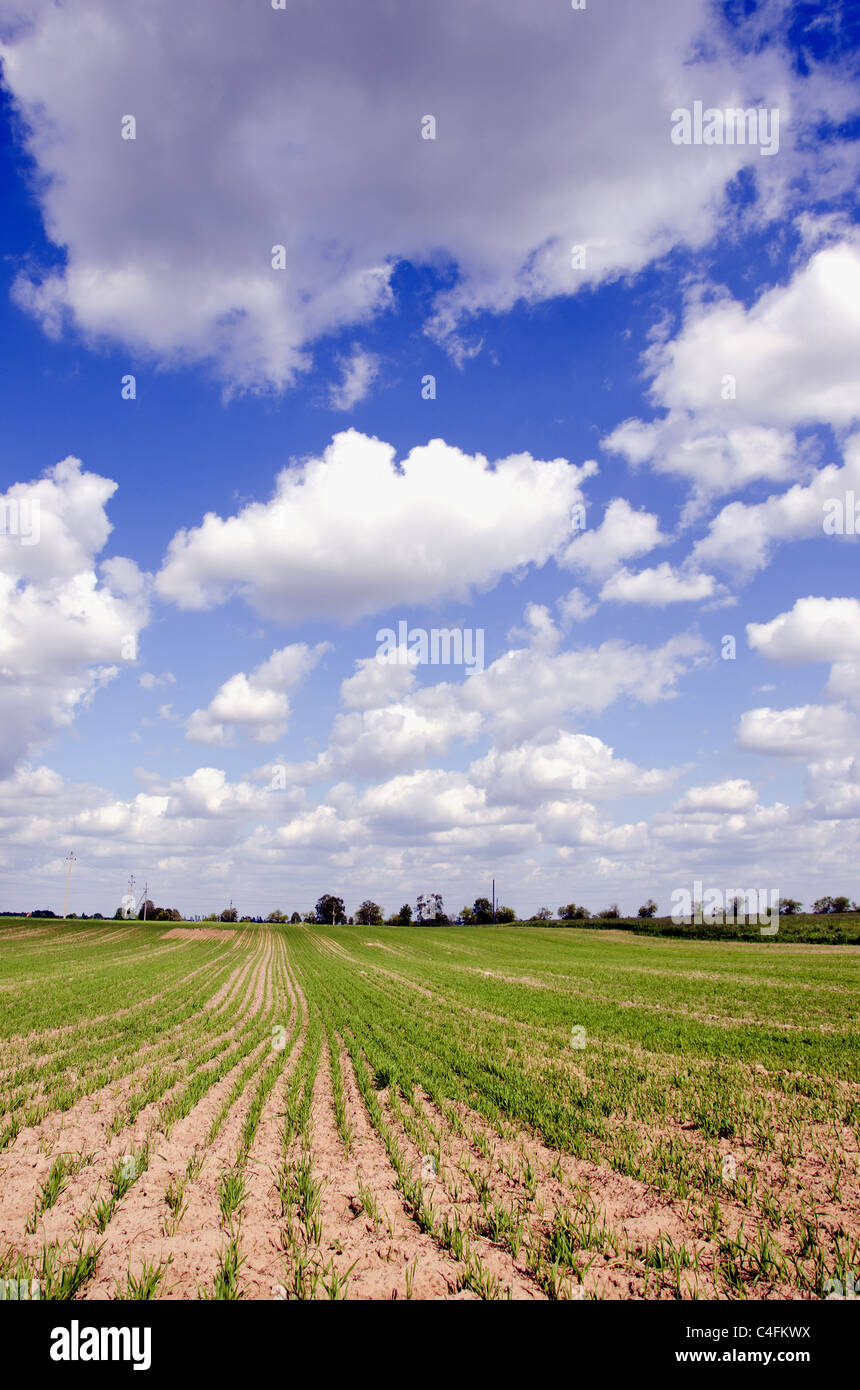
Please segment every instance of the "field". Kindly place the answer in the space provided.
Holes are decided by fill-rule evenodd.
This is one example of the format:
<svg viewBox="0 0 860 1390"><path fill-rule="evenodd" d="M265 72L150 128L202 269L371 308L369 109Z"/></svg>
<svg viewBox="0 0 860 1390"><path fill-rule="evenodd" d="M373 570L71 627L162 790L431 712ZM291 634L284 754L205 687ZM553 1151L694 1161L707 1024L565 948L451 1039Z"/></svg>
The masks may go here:
<svg viewBox="0 0 860 1390"><path fill-rule="evenodd" d="M0 1279L38 1279L42 1298L459 1298L816 1298L860 1269L860 1048L857 1031L860 953L851 946L689 941L597 929L249 926L221 929L101 922L76 925L6 919L0 926L0 1029L2 1052Z"/></svg>

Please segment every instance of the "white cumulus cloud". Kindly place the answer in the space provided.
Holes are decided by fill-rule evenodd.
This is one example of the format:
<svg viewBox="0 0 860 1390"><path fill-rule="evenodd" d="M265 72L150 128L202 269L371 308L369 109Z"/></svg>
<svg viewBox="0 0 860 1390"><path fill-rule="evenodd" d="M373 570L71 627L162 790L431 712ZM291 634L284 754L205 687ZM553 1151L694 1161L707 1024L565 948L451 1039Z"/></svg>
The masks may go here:
<svg viewBox="0 0 860 1390"><path fill-rule="evenodd" d="M331 644L321 643L312 649L303 643L296 643L276 651L248 675L240 671L224 682L206 709L195 710L187 721L186 736L191 741L207 745L224 746L231 743L236 731L244 732L253 742L264 743L276 741L286 730L290 711L288 690L313 668Z"/></svg>
<svg viewBox="0 0 860 1390"><path fill-rule="evenodd" d="M394 447L351 429L337 435L322 455L281 471L271 502L250 504L232 518L208 513L199 527L176 534L156 582L159 594L185 608L207 608L238 592L261 613L285 622L325 617L347 621L389 607L394 593L402 604L425 603L444 597L466 598L473 589L489 589L506 573L547 562L569 538L573 524L571 510L581 497L581 484L596 465L573 466L563 459L541 461L520 453L491 465L481 455L468 455L438 439L411 451L397 469Z"/></svg>

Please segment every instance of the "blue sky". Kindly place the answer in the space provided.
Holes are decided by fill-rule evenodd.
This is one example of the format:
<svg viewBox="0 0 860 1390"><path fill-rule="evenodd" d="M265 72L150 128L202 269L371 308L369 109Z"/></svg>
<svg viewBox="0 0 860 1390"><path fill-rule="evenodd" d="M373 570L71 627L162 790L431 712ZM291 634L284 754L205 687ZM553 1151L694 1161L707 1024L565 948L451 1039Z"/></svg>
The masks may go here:
<svg viewBox="0 0 860 1390"><path fill-rule="evenodd" d="M570 900L632 909L693 880L775 887L809 902L824 891L853 894L860 809L857 696L860 648L856 537L824 534L822 500L859 490L860 245L856 233L856 39L849 5L670 3L649 17L625 0L564 14L558 4L441 6L433 16L299 3L290 17L248 4L192 7L204 27L176 35L160 2L146 28L132 5L93 1L75 8L2 3L3 336L1 493L40 499L39 543L0 535L7 631L0 804L5 907L60 905L63 856L74 847L76 909L112 911L130 872L190 915L233 900L247 913L308 907L323 890L395 907L433 890L455 911L497 879L502 898L524 913ZM377 631L405 619L412 628L481 628L486 671L430 665L396 675L374 663ZM693 103L780 111L780 150L671 145L670 113ZM445 443L425 477L414 454L435 439ZM373 465L371 439L391 447L396 464ZM374 44L371 11L386 16L387 45ZM436 140L420 137L424 113L436 112ZM270 266L276 243L288 247L285 273ZM571 268L571 245L586 245L586 267ZM125 113L136 114L135 140L119 134ZM575 503L585 506L585 530L569 524ZM274 504L280 474L293 490Z"/></svg>

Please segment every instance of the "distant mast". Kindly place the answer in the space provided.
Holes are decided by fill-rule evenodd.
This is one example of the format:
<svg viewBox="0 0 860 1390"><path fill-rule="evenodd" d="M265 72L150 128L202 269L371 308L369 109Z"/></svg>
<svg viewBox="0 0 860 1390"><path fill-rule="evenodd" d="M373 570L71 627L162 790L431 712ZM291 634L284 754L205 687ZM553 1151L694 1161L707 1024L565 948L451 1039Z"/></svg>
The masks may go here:
<svg viewBox="0 0 860 1390"><path fill-rule="evenodd" d="M72 865L75 860L74 852L70 850L69 854L67 857L68 869L65 894L63 917L64 921L67 917L67 913L70 887L70 881Z"/></svg>
<svg viewBox="0 0 860 1390"><path fill-rule="evenodd" d="M120 909L123 919L128 919L132 917L135 909L134 888L134 875L130 874L128 884L128 890L121 902Z"/></svg>

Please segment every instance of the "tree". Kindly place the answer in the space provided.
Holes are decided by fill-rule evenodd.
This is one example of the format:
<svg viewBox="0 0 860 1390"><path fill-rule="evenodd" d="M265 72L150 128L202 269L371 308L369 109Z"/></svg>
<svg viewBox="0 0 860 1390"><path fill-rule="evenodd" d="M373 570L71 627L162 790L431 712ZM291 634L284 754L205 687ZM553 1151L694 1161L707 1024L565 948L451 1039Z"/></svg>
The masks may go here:
<svg viewBox="0 0 860 1390"><path fill-rule="evenodd" d="M266 921L272 923L282 923L287 920L284 913L279 910L274 910L268 914Z"/></svg>
<svg viewBox="0 0 860 1390"><path fill-rule="evenodd" d="M565 921L584 920L589 917L589 911L584 907L573 903L561 906L557 910L557 914L560 919Z"/></svg>
<svg viewBox="0 0 860 1390"><path fill-rule="evenodd" d="M302 919L300 915L296 910L290 915L290 923L295 924L300 923Z"/></svg>
<svg viewBox="0 0 860 1390"><path fill-rule="evenodd" d="M491 901L485 897L479 897L475 899L472 910L472 920L478 924L484 924L491 923L493 919L493 911Z"/></svg>
<svg viewBox="0 0 860 1390"><path fill-rule="evenodd" d="M346 924L347 918L343 899L327 893L318 898L315 908L315 919L317 923Z"/></svg>
<svg viewBox="0 0 860 1390"><path fill-rule="evenodd" d="M408 902L401 906L398 916L399 923L403 925L408 925L411 923L413 914L411 906Z"/></svg>
<svg viewBox="0 0 860 1390"><path fill-rule="evenodd" d="M499 905L496 910L496 921L500 923L510 923L516 921L516 916L515 911L511 907Z"/></svg>
<svg viewBox="0 0 860 1390"><path fill-rule="evenodd" d="M148 919L152 919L156 910L155 905L151 900L147 899L141 906L138 912L138 920Z"/></svg>
<svg viewBox="0 0 860 1390"><path fill-rule="evenodd" d="M728 897L726 901L724 916L725 922L746 922L749 915L748 901L746 895L741 894ZM713 913L709 911L705 915L704 920L713 924L718 924L718 908ZM752 911L755 912L755 906Z"/></svg>
<svg viewBox="0 0 860 1390"><path fill-rule="evenodd" d="M780 915L796 915L800 911L802 904L800 901L789 898L781 898L779 901L779 911Z"/></svg>
<svg viewBox="0 0 860 1390"><path fill-rule="evenodd" d="M841 895L836 897L826 896L815 901L812 910L815 914L832 913L845 913L856 909L846 896Z"/></svg>
<svg viewBox="0 0 860 1390"><path fill-rule="evenodd" d="M437 893L421 894L417 900L416 909L417 922L422 925L429 924L442 925L448 922L448 918L444 913L442 896Z"/></svg>
<svg viewBox="0 0 860 1390"><path fill-rule="evenodd" d="M473 925L475 922L475 917L474 910L470 907L464 906L460 915L460 921L466 925Z"/></svg>
<svg viewBox="0 0 860 1390"><path fill-rule="evenodd" d="M236 908L232 907L227 907L220 914L220 920L223 922L236 922L238 919L238 912Z"/></svg>
<svg viewBox="0 0 860 1390"><path fill-rule="evenodd" d="M619 918L619 909L617 904L612 904L608 908L601 911L598 915L599 919L604 920L615 920Z"/></svg>
<svg viewBox="0 0 860 1390"><path fill-rule="evenodd" d="M657 905L650 897L644 904L639 907L637 915L641 918L653 918L657 911Z"/></svg>
<svg viewBox="0 0 860 1390"><path fill-rule="evenodd" d="M355 912L355 922L360 925L379 925L383 923L383 914L379 905L371 900L364 900Z"/></svg>
<svg viewBox="0 0 860 1390"><path fill-rule="evenodd" d="M538 921L548 921L552 919L553 914L551 908L543 906L538 909L533 916L531 920Z"/></svg>

